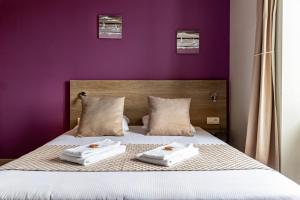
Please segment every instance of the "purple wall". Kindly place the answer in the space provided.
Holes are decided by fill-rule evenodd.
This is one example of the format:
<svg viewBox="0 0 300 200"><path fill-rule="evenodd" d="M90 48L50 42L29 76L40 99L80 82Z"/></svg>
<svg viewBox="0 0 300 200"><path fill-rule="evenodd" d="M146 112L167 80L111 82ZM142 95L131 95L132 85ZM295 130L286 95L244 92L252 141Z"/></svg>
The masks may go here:
<svg viewBox="0 0 300 200"><path fill-rule="evenodd" d="M12 158L25 153L48 141L60 134L67 128L68 114L68 80L73 79L228 79L229 69L229 0L104 0L18 0L0 0L0 145L0 158ZM123 40L96 39L97 28L96 24L97 14L119 14L123 16ZM200 29L200 55L176 55L176 49L175 38L177 29Z"/></svg>

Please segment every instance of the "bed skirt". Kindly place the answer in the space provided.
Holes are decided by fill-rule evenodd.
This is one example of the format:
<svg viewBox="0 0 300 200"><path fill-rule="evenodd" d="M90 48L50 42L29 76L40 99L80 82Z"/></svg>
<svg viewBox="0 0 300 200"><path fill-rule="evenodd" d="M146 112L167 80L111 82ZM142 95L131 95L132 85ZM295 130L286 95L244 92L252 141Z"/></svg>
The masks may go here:
<svg viewBox="0 0 300 200"><path fill-rule="evenodd" d="M45 145L15 160L0 167L0 170L13 170L36 171L58 171L81 172L103 172L126 171L206 171L229 170L239 170L262 169L270 170L270 168L255 160L249 157L243 153L228 145L224 144L194 145L199 148L199 155L195 156L192 158L170 167L167 167L144 163L135 159L135 154L158 147L158 144L126 144L126 153L110 158L88 166L83 166L63 161L58 158L63 149L75 147L71 145Z"/></svg>

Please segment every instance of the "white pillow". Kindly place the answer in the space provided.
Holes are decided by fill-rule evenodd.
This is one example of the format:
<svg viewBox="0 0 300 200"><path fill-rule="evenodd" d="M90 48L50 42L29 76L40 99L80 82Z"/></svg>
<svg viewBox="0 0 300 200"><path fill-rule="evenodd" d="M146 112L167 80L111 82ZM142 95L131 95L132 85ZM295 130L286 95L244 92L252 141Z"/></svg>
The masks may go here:
<svg viewBox="0 0 300 200"><path fill-rule="evenodd" d="M149 115L146 115L142 117L142 121L143 125L142 128L146 130L149 130ZM195 127L194 128L192 124L190 124L192 131L194 134L196 132Z"/></svg>
<svg viewBox="0 0 300 200"><path fill-rule="evenodd" d="M123 130L124 132L129 131L129 126L128 125L130 121L128 117L124 115L123 114L123 119L122 124Z"/></svg>
<svg viewBox="0 0 300 200"><path fill-rule="evenodd" d="M125 132L129 131L129 126L128 125L130 121L128 117L124 115L123 114L122 127L124 132ZM79 124L80 118L77 118L77 126Z"/></svg>

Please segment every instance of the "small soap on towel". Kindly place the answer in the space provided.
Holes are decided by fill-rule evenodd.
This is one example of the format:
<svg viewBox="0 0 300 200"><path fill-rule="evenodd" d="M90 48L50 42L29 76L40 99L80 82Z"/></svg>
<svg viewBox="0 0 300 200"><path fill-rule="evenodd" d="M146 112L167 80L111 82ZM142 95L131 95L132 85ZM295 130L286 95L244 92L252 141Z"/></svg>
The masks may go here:
<svg viewBox="0 0 300 200"><path fill-rule="evenodd" d="M193 157L194 156L199 154L199 149L194 147L190 147L187 151L182 151L178 153L175 155L171 156L167 159L158 159L147 157L146 157L144 153L141 153L136 155L136 159L140 160L140 161L158 165L170 167L171 166L184 161Z"/></svg>
<svg viewBox="0 0 300 200"><path fill-rule="evenodd" d="M124 145L119 145L107 151L103 152L98 152L98 153L91 156L89 156L85 158L76 157L67 155L64 153L63 153L58 157L62 160L63 160L75 163L82 165L88 165L93 164L100 161L111 157L116 156L125 152L126 150L126 146Z"/></svg>
<svg viewBox="0 0 300 200"><path fill-rule="evenodd" d="M144 157L151 158L151 159L168 160L168 159L181 153L189 151L191 148L195 148L193 146L193 144L182 144L177 142L173 142L173 143L167 145L161 146L157 148L142 153Z"/></svg>
<svg viewBox="0 0 300 200"><path fill-rule="evenodd" d="M101 141L89 144L76 147L75 148L65 149L63 152L64 155L67 155L79 158L85 158L99 153L108 151L116 147L120 146L121 142L119 141L113 141L109 139L106 139Z"/></svg>

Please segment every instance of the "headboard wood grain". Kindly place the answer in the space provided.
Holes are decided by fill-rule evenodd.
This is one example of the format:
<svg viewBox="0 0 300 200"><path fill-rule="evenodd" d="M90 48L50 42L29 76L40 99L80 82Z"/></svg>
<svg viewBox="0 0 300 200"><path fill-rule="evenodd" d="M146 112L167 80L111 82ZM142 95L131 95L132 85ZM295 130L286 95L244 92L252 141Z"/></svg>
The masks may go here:
<svg viewBox="0 0 300 200"><path fill-rule="evenodd" d="M85 92L91 96L109 95L116 96L125 96L125 115L130 118L130 125L142 125L141 118L148 113L148 102L147 97L151 95L160 97L173 98L187 97L192 98L190 111L191 121L194 126L199 126L207 130L227 130L227 91L226 80L70 80L70 124L71 128L75 126L77 122L77 118L80 117L81 109L81 102L77 95L81 92ZM220 125L211 125L207 124L206 119L208 117L220 117ZM213 102L210 98L213 93L217 93L217 101Z"/></svg>

